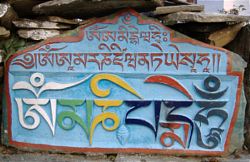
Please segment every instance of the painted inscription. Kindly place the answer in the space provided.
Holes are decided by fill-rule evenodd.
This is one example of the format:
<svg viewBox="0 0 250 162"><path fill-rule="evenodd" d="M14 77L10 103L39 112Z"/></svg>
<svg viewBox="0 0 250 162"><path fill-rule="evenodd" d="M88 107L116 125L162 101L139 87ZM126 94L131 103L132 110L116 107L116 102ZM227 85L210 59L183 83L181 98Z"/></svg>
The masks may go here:
<svg viewBox="0 0 250 162"><path fill-rule="evenodd" d="M103 19L79 30L77 35L52 39L24 50L10 58L7 63L7 77L6 82L7 86L8 126L9 143L15 146L25 146L37 148L87 151L116 152L149 152L162 153L184 151L191 154L196 152L200 152L205 154L223 152L227 149L228 142L233 126L239 97L241 75L229 73L231 67L229 55L223 50L214 48L189 39L175 38L173 31L154 21L141 16L132 10L128 10L119 13L109 18Z"/></svg>

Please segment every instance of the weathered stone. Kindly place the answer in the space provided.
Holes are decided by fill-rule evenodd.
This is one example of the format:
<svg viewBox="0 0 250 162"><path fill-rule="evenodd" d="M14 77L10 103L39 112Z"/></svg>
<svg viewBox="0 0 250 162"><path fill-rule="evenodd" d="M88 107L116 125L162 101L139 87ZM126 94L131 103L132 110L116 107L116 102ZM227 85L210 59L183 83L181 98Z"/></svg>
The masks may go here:
<svg viewBox="0 0 250 162"><path fill-rule="evenodd" d="M155 11L154 10L154 15L164 15L166 14L179 12L184 11L199 12L204 10L204 6L202 5L181 5L177 6L171 6L157 7Z"/></svg>
<svg viewBox="0 0 250 162"><path fill-rule="evenodd" d="M113 0L97 1L93 2L85 0L52 0L54 1L49 1L38 5L33 8L33 11L40 14L59 16L66 17L78 17L83 18L97 16L102 16L106 14L109 14L120 9L130 7L136 9L136 10L145 12L146 11L151 11L155 9L156 5L156 4L151 1L145 0L137 0L139 1L131 0L120 0L122 1Z"/></svg>
<svg viewBox="0 0 250 162"><path fill-rule="evenodd" d="M222 47L224 46L233 40L241 29L242 27L246 25L246 24L247 23L244 22L234 25L228 27L221 30L219 30L210 34L208 38L211 42L210 44L214 45L218 47Z"/></svg>
<svg viewBox="0 0 250 162"><path fill-rule="evenodd" d="M104 156L96 156L90 157L83 154L58 154L49 152L24 152L16 150L15 149L2 146L0 146L0 161L3 162L249 162L250 160L250 154L240 154L240 158L235 158L233 155L224 157L178 157L162 155L156 155L148 154L144 155L132 154L118 154L115 160L108 158L110 157ZM10 151L8 150L13 149Z"/></svg>
<svg viewBox="0 0 250 162"><path fill-rule="evenodd" d="M32 8L36 5L44 2L47 0L7 0L9 4L13 7L20 17L33 16L35 15L33 11L32 13Z"/></svg>
<svg viewBox="0 0 250 162"><path fill-rule="evenodd" d="M16 19L17 17L17 15L13 9L9 4L5 3L0 3L0 24L5 27L9 29L12 27L12 21Z"/></svg>
<svg viewBox="0 0 250 162"><path fill-rule="evenodd" d="M20 19L18 20L14 20L13 22L16 27L21 28L28 28L45 29L68 29L72 27L69 25L61 24L53 22L47 21L34 20L28 19Z"/></svg>
<svg viewBox="0 0 250 162"><path fill-rule="evenodd" d="M193 3L191 3L186 0L167 0L173 2L177 4L186 5L191 5Z"/></svg>
<svg viewBox="0 0 250 162"><path fill-rule="evenodd" d="M243 154L241 158L236 159L234 156L218 157L215 155L217 157L181 157L171 156L153 155L136 155L122 154L118 154L115 160L115 162L249 162L250 158L250 155L248 154L244 155Z"/></svg>
<svg viewBox="0 0 250 162"><path fill-rule="evenodd" d="M214 32L221 29L225 28L229 25L225 23L201 23L193 22L189 22L187 23L181 24L177 24L169 26L170 27L176 29L178 30L176 31L182 31L186 32L183 34L191 32L204 33L209 33Z"/></svg>
<svg viewBox="0 0 250 162"><path fill-rule="evenodd" d="M78 24L80 25L86 25L91 23L97 20L97 18L89 18L91 19L83 20L83 21Z"/></svg>
<svg viewBox="0 0 250 162"><path fill-rule="evenodd" d="M61 17L55 16L48 16L48 20L52 22L60 23L69 24L75 25L80 23L84 20L78 19L66 19Z"/></svg>
<svg viewBox="0 0 250 162"><path fill-rule="evenodd" d="M5 29L4 27L0 27L0 38L8 38L10 35L10 31Z"/></svg>
<svg viewBox="0 0 250 162"><path fill-rule="evenodd" d="M206 23L188 22L190 23L177 24L169 26L171 28L192 38L206 43L210 44L211 41L208 38L211 32L215 32L216 31L224 28L228 26L226 23Z"/></svg>
<svg viewBox="0 0 250 162"><path fill-rule="evenodd" d="M161 17L161 20L162 18L164 24L173 24L187 22L193 22L208 23L227 22L232 22L236 23L241 22L246 22L250 20L250 16L229 15L223 14L207 13L203 13L185 12L179 12L177 13L173 13L166 16Z"/></svg>
<svg viewBox="0 0 250 162"><path fill-rule="evenodd" d="M245 61L247 61L248 65L245 71L244 84L245 92L247 100L247 104L245 116L245 126L246 130L245 137L245 144L248 148L250 152L250 38L250 25L246 25L248 26L243 27L234 40L225 47L226 48L232 51L237 53L242 56Z"/></svg>
<svg viewBox="0 0 250 162"><path fill-rule="evenodd" d="M39 29L22 29L18 30L18 35L22 38L36 40L45 40L45 39L59 35L61 32L57 30L53 30Z"/></svg>
<svg viewBox="0 0 250 162"><path fill-rule="evenodd" d="M8 9L8 8L11 6L5 3L1 3L0 6L0 18L1 18L7 13Z"/></svg>
<svg viewBox="0 0 250 162"><path fill-rule="evenodd" d="M151 0L154 1L157 5L161 6L164 6L164 0Z"/></svg>
<svg viewBox="0 0 250 162"><path fill-rule="evenodd" d="M0 90L2 90L2 81L4 74L4 67L3 69L4 61L4 51L0 49L0 82L1 86L0 84ZM3 93L0 93L0 97L3 97L2 94ZM1 111L2 110L2 106L0 106ZM0 102L1 103L2 103L2 99ZM1 115L2 117L2 112Z"/></svg>

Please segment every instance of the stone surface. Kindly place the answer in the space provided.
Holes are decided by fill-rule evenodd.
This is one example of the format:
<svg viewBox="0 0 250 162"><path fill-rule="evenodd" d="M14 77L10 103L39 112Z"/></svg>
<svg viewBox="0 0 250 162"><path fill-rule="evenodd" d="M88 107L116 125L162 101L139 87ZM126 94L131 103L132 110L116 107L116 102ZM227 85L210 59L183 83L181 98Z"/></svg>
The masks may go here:
<svg viewBox="0 0 250 162"><path fill-rule="evenodd" d="M5 28L0 26L0 39L3 38L8 38L10 35L10 31L6 30Z"/></svg>
<svg viewBox="0 0 250 162"><path fill-rule="evenodd" d="M164 6L164 0L151 0L153 1L159 6Z"/></svg>
<svg viewBox="0 0 250 162"><path fill-rule="evenodd" d="M208 38L211 33L222 29L228 27L228 24L224 23L206 23L188 22L190 23L177 24L173 25L169 25L169 27L192 38L203 42L206 43L210 44L211 42Z"/></svg>
<svg viewBox="0 0 250 162"><path fill-rule="evenodd" d="M177 4L186 5L191 5L193 3L190 3L186 0L169 0L167 1L173 2Z"/></svg>
<svg viewBox="0 0 250 162"><path fill-rule="evenodd" d="M209 33L214 32L221 29L228 27L229 26L225 23L202 23L192 22L188 22L190 23L178 24L177 24L169 26L170 27L176 29L178 31L180 31L185 34L187 33L194 33L192 32L199 33ZM186 34L188 35L190 34Z"/></svg>
<svg viewBox="0 0 250 162"><path fill-rule="evenodd" d="M31 16L35 16L34 12L32 12L32 8L36 5L44 2L47 0L7 0L9 4L13 7L20 17L25 17L25 16L29 17Z"/></svg>
<svg viewBox="0 0 250 162"><path fill-rule="evenodd" d="M48 16L48 20L52 22L61 23L68 24L77 25L75 24L79 24L84 20L78 19L66 19L61 17L55 16Z"/></svg>
<svg viewBox="0 0 250 162"><path fill-rule="evenodd" d="M210 44L214 45L218 47L222 47L226 45L232 41L236 37L238 33L241 29L241 28L245 26L246 24L247 23L244 22L234 25L228 27L217 31L210 34L208 38L211 42Z"/></svg>
<svg viewBox="0 0 250 162"><path fill-rule="evenodd" d="M244 85L246 97L247 99L247 106L245 115L245 131L246 129L245 138L245 144L248 148L250 152L250 103L250 65L249 67L250 61L250 39L249 41L250 33L250 25L246 25L248 26L243 27L234 40L225 47L226 48L232 51L236 52L240 55L241 55L244 60L248 63L247 69L245 71Z"/></svg>
<svg viewBox="0 0 250 162"><path fill-rule="evenodd" d="M83 21L78 24L80 25L86 25L94 22L98 19L94 18L90 18L90 19L83 20Z"/></svg>
<svg viewBox="0 0 250 162"><path fill-rule="evenodd" d="M166 14L179 12L184 11L199 12L200 12L204 10L204 6L200 5L180 5L178 6L169 6L157 7L155 11L154 10L154 15L164 15Z"/></svg>
<svg viewBox="0 0 250 162"><path fill-rule="evenodd" d="M16 27L20 28L41 29L69 29L72 27L69 25L61 24L53 22L47 21L34 20L28 19L21 19L17 20L14 20L13 23Z"/></svg>
<svg viewBox="0 0 250 162"><path fill-rule="evenodd" d="M201 158L187 157L176 157L170 156L152 155L132 155L122 154L118 154L115 160L115 162L249 162L250 160L250 155L245 154L240 157L241 158L236 158L233 156L223 158L217 157L205 157Z"/></svg>
<svg viewBox="0 0 250 162"><path fill-rule="evenodd" d="M63 32L58 31L60 30L56 30L40 29L22 29L18 30L18 35L22 38L36 40L45 40L45 39L59 35L59 34Z"/></svg>
<svg viewBox="0 0 250 162"><path fill-rule="evenodd" d="M8 9L10 6L9 5L5 3L1 3L0 6L0 18L1 18L7 13Z"/></svg>
<svg viewBox="0 0 250 162"><path fill-rule="evenodd" d="M223 14L203 13L185 12L179 12L177 13L173 13L168 15L161 18L165 24L171 24L187 22L193 22L208 23L227 22L232 22L236 23L241 22L246 22L250 20L250 17L248 16L229 15Z"/></svg>
<svg viewBox="0 0 250 162"><path fill-rule="evenodd" d="M145 12L146 11L150 11L154 10L157 4L153 3L152 1L146 0L134 1L136 0L120 0L122 1L113 0L97 1L93 2L84 0L55 0L53 1L49 1L38 5L33 8L33 11L40 14L59 16L66 17L84 17L82 18L97 16L102 16L113 13L113 12L118 10L124 8L130 7L136 9L136 10Z"/></svg>
<svg viewBox="0 0 250 162"><path fill-rule="evenodd" d="M13 9L9 4L5 3L0 3L0 24L5 27L9 29L12 27L12 21L16 19L17 17L17 15Z"/></svg>
<svg viewBox="0 0 250 162"><path fill-rule="evenodd" d="M223 157L204 157L198 158L200 157L175 157L171 156L153 155L136 154L130 155L126 154L122 154L104 155L100 156L100 155L87 156L84 154L61 154L42 152L24 152L20 151L10 148L5 148L2 146L0 146L0 161L5 162L35 162L33 161L42 162L97 162L249 162L250 160L250 155L245 153L242 153L236 156L237 155L230 155L232 156L221 158Z"/></svg>

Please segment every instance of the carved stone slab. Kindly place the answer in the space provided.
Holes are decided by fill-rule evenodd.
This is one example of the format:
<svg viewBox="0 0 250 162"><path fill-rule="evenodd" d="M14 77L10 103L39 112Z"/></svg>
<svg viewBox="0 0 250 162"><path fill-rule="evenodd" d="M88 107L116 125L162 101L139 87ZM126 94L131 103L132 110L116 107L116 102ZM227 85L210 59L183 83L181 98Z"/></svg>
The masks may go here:
<svg viewBox="0 0 250 162"><path fill-rule="evenodd" d="M5 75L5 97L4 122L3 135L5 144L20 148L24 148L65 151L70 152L134 152L192 155L221 155L229 151L232 134L237 133L239 139L243 138L240 133L243 129L242 123L237 120L239 111L244 113L244 105L242 91L242 80L245 63L239 56L223 49L214 47L182 36L158 22L142 16L132 10L125 10L116 14L80 28L71 34L49 39L43 42L20 51L7 60ZM237 132L233 130L237 121Z"/></svg>

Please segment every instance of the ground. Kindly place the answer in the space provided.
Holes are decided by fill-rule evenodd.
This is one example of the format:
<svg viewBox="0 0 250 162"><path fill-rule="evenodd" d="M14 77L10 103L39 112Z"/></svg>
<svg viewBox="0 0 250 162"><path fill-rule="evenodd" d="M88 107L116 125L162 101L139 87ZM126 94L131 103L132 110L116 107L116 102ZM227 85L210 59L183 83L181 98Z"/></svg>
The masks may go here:
<svg viewBox="0 0 250 162"><path fill-rule="evenodd" d="M175 157L163 155L152 155L130 154L111 154L107 155L103 154L65 154L59 153L39 152L35 152L21 151L14 148L8 148L4 146L0 146L0 162L36 162L34 161L41 162L78 162L152 162L150 161L157 162L250 162L250 154L246 152L236 153L227 157L198 157L194 158L186 157Z"/></svg>

